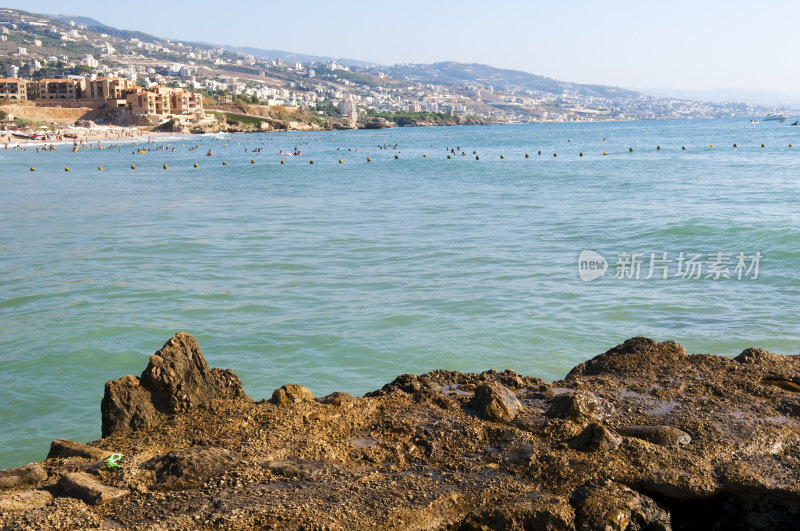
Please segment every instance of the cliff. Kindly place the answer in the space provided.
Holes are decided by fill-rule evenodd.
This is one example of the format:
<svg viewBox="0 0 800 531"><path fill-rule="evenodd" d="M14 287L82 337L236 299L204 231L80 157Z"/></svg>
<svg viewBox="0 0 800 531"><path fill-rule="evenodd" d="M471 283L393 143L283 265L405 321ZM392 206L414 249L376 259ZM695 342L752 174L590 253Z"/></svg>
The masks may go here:
<svg viewBox="0 0 800 531"><path fill-rule="evenodd" d="M444 371L402 376L360 399L341 392L317 399L301 385L284 385L268 401L248 398L234 372L209 368L193 336L180 332L155 353L140 378L130 375L107 383L101 407L104 437L90 445L55 440L46 461L0 472L0 529L48 528L215 529L416 529L469 530L504 529L799 529L800 521L800 358L749 348L734 358L702 354L688 355L678 343L634 338L572 369L563 381L549 383L509 371L472 374Z"/></svg>

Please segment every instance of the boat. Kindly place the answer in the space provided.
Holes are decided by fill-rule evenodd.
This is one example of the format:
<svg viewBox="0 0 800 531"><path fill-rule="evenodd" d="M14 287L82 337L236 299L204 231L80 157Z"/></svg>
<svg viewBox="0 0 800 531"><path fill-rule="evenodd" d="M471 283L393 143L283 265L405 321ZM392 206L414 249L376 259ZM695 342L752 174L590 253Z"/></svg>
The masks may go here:
<svg viewBox="0 0 800 531"><path fill-rule="evenodd" d="M787 116L782 114L774 113L769 113L762 119L765 121L778 121L782 122L786 120Z"/></svg>
<svg viewBox="0 0 800 531"><path fill-rule="evenodd" d="M71 139L77 139L78 137L78 135L73 133L65 133L64 132L63 137Z"/></svg>
<svg viewBox="0 0 800 531"><path fill-rule="evenodd" d="M798 120L796 121L790 125L795 126L796 126L800 125L800 120Z"/></svg>
<svg viewBox="0 0 800 531"><path fill-rule="evenodd" d="M754 119L751 119L750 118L749 123L753 124L757 124L759 123L758 121Z"/></svg>
<svg viewBox="0 0 800 531"><path fill-rule="evenodd" d="M28 133L21 132L17 131L13 131L15 132L12 132L12 136L22 139L31 139L31 135Z"/></svg>

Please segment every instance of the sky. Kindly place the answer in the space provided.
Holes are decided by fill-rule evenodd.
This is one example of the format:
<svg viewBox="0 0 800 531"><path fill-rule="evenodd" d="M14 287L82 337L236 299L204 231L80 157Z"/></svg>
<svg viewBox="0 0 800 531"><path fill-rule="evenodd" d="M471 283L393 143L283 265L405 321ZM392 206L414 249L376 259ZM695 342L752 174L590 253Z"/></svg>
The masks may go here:
<svg viewBox="0 0 800 531"><path fill-rule="evenodd" d="M662 2L617 0L595 1L438 1L407 0L396 2L354 0L347 2L307 0L300 2L171 2L140 0L133 2L39 1L6 1L3 6L47 14L62 13L88 16L115 27L146 32L160 37L364 60L384 64L448 61L475 62L533 73L565 81L604 84L636 89L657 88L702 91L727 88L780 92L800 96L800 70L797 66L800 31L800 2L779 0L745 1L666 0Z"/></svg>

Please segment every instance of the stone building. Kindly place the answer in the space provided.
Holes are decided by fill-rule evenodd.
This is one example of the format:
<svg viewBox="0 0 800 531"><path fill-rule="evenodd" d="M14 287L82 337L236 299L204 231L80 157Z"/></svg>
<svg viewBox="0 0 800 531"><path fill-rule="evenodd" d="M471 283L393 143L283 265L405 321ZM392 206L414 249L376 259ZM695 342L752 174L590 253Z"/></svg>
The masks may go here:
<svg viewBox="0 0 800 531"><path fill-rule="evenodd" d="M125 107L129 113L136 115L161 116L171 115L188 116L195 115L199 116L203 114L202 98L200 94L181 89L159 86L147 88L138 87L128 92L125 97Z"/></svg>
<svg viewBox="0 0 800 531"><path fill-rule="evenodd" d="M125 98L126 93L136 88L135 81L113 77L104 77L93 79L87 78L85 91L84 89L81 99L90 100L100 102L110 99L117 100Z"/></svg>
<svg viewBox="0 0 800 531"><path fill-rule="evenodd" d="M86 86L86 80L82 78L51 78L32 81L28 84L28 99L59 99L76 100L81 98Z"/></svg>
<svg viewBox="0 0 800 531"><path fill-rule="evenodd" d="M19 100L27 100L27 90L28 81L17 78L0 78L0 98L3 98Z"/></svg>

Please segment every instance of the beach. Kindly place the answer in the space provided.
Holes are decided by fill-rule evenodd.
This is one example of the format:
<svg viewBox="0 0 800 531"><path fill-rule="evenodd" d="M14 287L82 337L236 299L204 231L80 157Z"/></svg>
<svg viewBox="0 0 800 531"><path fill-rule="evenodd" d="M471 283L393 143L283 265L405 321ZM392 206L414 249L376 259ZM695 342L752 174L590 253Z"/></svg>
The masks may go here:
<svg viewBox="0 0 800 531"><path fill-rule="evenodd" d="M176 133L154 132L133 127L108 126L91 128L70 126L51 130L41 130L42 138L22 138L13 135L12 131L0 131L0 146L4 149L47 149L51 146L71 146L77 144L79 148L96 147L111 143L116 144L128 143L149 142L160 139L177 137ZM21 130L20 133L33 134L33 130ZM74 138L65 135L75 135Z"/></svg>

